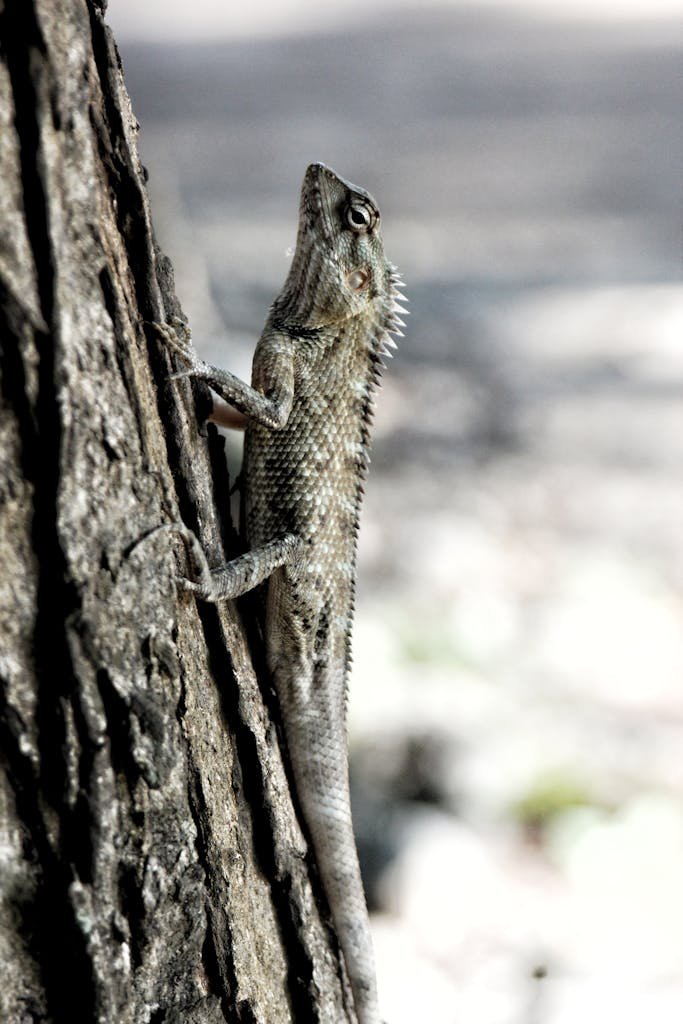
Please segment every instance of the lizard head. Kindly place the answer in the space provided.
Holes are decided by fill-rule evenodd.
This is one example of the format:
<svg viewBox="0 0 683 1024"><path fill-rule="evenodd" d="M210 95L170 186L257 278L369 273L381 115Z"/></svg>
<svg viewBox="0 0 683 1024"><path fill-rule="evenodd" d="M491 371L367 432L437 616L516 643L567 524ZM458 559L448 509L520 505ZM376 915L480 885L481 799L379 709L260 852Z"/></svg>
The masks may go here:
<svg viewBox="0 0 683 1024"><path fill-rule="evenodd" d="M301 193L297 242L290 273L278 303L289 318L307 327L320 327L340 323L354 316L375 310L380 318L390 304L392 269L386 260L380 230L380 215L376 202L367 191L348 182L322 163L312 163L305 173Z"/></svg>

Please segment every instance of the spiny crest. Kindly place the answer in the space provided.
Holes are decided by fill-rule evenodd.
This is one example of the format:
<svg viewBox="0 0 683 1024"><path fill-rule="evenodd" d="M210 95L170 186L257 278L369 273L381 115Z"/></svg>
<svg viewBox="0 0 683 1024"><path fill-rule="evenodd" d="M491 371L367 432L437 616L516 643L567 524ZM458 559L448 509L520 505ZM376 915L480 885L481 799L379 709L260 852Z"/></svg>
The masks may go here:
<svg viewBox="0 0 683 1024"><path fill-rule="evenodd" d="M396 266L388 263L388 272L386 288L386 302L379 321L377 333L373 350L377 357L374 369L377 381L385 365L383 358L393 358L393 350L397 349L397 345L392 336L405 337L401 328L406 326L405 321L400 318L399 314L410 315L410 311L399 304L399 299L403 302L409 301L399 288L406 287Z"/></svg>
<svg viewBox="0 0 683 1024"><path fill-rule="evenodd" d="M375 393L380 383L385 358L392 358L391 349L398 348L391 334L404 337L400 328L406 326L397 314L409 315L409 311L399 305L398 298L407 303L407 297L398 289L405 287L397 267L392 264L387 264L387 271L384 302L379 315L368 338L369 377L365 403L362 414L361 441L365 456L359 473L363 480L367 477L370 460L369 452L370 444L370 429L375 409Z"/></svg>
<svg viewBox="0 0 683 1024"><path fill-rule="evenodd" d="M398 304L398 300L405 302L410 301L398 290L405 287L397 266L392 263L388 264L389 271L387 285L387 305L381 326L383 331L380 341L380 345L378 350L381 355L391 359L393 355L390 349L398 347L391 336L394 333L399 339L404 337L401 327L405 327L405 323L398 314L401 313L405 316L410 316L411 311Z"/></svg>

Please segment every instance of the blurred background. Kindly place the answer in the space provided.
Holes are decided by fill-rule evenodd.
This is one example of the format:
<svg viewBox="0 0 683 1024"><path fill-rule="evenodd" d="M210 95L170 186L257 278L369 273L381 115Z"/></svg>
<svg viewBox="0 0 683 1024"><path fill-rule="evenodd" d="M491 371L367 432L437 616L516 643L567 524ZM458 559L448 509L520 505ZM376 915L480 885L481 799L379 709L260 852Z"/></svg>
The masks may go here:
<svg viewBox="0 0 683 1024"><path fill-rule="evenodd" d="M240 5L214 1L110 0L109 17L119 43L137 118L159 240L175 265L178 291L202 355L245 376L268 306L286 276L302 175L309 161L322 160L373 193L381 205L387 253L403 272L413 315L380 397L361 541L350 721L357 825L372 908L384 1015L393 1024L422 1020L447 1024L679 1024L683 1017L683 405L683 289L681 285L683 34L679 5L671 0L457 2L286 2Z"/></svg>

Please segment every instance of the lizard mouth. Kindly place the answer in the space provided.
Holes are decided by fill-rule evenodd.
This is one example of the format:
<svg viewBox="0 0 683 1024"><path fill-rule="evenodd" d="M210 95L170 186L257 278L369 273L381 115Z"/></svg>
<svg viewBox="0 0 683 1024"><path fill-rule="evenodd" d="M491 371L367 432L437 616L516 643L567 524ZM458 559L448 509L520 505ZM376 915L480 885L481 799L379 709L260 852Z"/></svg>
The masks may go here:
<svg viewBox="0 0 683 1024"><path fill-rule="evenodd" d="M312 230L315 226L324 236L326 241L332 242L334 236L333 221L333 191L335 185L339 186L345 184L331 169L322 163L313 163L308 167L304 177L301 195L301 210L304 215L307 226Z"/></svg>
<svg viewBox="0 0 683 1024"><path fill-rule="evenodd" d="M343 178L327 165L321 162L313 162L307 169L304 179L304 186L309 179L313 182L317 182L326 179L331 183L335 184L347 192L355 194L365 198L375 205L374 200L366 190L358 186Z"/></svg>

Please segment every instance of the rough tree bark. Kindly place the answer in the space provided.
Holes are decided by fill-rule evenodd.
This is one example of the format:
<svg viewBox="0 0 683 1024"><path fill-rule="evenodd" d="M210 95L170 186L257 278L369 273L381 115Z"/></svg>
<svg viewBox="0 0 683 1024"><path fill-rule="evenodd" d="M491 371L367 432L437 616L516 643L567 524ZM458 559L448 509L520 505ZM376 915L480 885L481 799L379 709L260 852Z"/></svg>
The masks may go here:
<svg viewBox="0 0 683 1024"><path fill-rule="evenodd" d="M218 436L200 437L196 409L206 397L185 382L169 383L170 361L157 336L143 324L181 314L168 262L155 245L133 118L116 50L96 0L0 0L0 372L0 747L0 1020L68 1022L339 1022L349 1018L334 941L316 902L318 890L296 817L272 719L268 689L257 684L245 637L245 623L231 607L200 606L174 588L177 552L168 536L136 545L156 525L182 519L198 533L217 564L236 542L215 508L228 509L227 483Z"/></svg>

